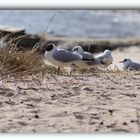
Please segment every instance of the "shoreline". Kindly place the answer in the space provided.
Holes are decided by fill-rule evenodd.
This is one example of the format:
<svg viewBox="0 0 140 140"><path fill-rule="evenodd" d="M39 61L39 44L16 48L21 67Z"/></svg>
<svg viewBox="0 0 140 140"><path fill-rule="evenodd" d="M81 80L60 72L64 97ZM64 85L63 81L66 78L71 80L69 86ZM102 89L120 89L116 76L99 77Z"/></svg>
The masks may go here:
<svg viewBox="0 0 140 140"><path fill-rule="evenodd" d="M13 39L15 41L11 41L14 43L19 47L26 51L27 50L31 50L35 45L39 43L40 47L40 50L43 51L47 43L54 43L59 47L64 48L70 50L75 46L78 45L82 46L84 50L91 52L100 52L106 50L104 49L114 50L120 48L120 49L133 46L140 46L140 36L124 37L103 38L81 37L74 37L60 36L56 36L48 33L32 34L28 34L25 29L15 27L11 27L3 28L5 27L0 27L1 36L0 39L8 36L9 39Z"/></svg>

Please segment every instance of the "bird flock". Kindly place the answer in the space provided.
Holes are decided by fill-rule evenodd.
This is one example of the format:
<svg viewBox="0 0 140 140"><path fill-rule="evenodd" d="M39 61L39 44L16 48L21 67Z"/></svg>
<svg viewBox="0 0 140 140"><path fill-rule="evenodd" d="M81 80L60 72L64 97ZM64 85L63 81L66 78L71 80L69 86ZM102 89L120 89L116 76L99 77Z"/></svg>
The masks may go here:
<svg viewBox="0 0 140 140"><path fill-rule="evenodd" d="M61 66L62 67L69 67L70 69L74 66L78 67L82 69L99 68L106 68L112 64L113 63L113 59L112 54L110 50L106 50L102 53L94 56L92 53L84 51L82 47L80 46L76 46L70 51L68 51L68 50L56 47L55 44L49 43L51 44L48 44L45 50L45 56L46 60L52 64L53 65L57 66L58 68L57 74L59 75ZM132 61L131 59L127 58L126 57L123 61L119 61L119 63L123 63L123 70L132 70L139 71L140 69L140 64Z"/></svg>

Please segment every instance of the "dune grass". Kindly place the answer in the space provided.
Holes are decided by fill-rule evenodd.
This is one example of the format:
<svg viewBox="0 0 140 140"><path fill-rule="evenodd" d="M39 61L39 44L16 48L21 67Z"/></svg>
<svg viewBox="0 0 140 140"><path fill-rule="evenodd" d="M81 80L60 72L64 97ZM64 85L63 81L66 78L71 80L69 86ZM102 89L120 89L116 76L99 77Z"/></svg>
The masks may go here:
<svg viewBox="0 0 140 140"><path fill-rule="evenodd" d="M32 48L34 49L30 51L24 51L26 52L21 51L20 48L17 47L16 44L12 43L12 41L7 41L6 38L1 38L0 43L0 76L2 77L13 76L17 76L17 74L22 75L31 75L39 73L50 73L55 71L56 69L50 66L45 65L45 64L43 60L41 55L39 54L34 50L36 48Z"/></svg>

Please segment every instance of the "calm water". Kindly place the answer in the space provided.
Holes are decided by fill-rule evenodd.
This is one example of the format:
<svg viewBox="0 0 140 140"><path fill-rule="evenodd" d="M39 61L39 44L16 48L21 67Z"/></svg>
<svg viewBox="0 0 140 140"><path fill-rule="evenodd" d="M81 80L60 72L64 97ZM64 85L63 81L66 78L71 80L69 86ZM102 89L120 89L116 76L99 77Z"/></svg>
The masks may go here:
<svg viewBox="0 0 140 140"><path fill-rule="evenodd" d="M82 37L114 37L135 36L140 36L140 12L137 10L0 10L0 25L6 25L13 26L22 27L26 29L28 33L38 33L46 31L47 24L48 24L54 12L56 13L54 19L50 25L47 31L47 32L51 32L52 34L65 36Z"/></svg>

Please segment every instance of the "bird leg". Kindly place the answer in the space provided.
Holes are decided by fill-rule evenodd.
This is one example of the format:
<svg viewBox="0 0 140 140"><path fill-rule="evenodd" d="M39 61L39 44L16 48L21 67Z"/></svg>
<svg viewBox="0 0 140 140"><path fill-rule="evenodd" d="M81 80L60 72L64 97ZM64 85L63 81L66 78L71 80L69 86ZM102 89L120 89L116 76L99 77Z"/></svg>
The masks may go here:
<svg viewBox="0 0 140 140"><path fill-rule="evenodd" d="M72 69L73 68L69 67L68 74L70 76L72 76Z"/></svg>
<svg viewBox="0 0 140 140"><path fill-rule="evenodd" d="M60 66L58 66L57 75L61 74L60 73Z"/></svg>

